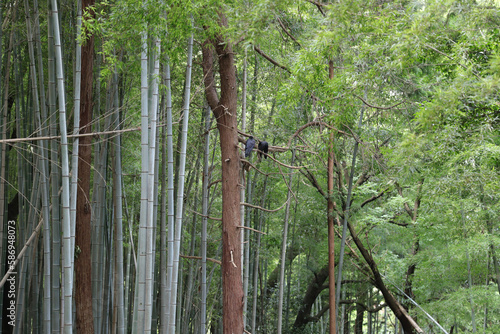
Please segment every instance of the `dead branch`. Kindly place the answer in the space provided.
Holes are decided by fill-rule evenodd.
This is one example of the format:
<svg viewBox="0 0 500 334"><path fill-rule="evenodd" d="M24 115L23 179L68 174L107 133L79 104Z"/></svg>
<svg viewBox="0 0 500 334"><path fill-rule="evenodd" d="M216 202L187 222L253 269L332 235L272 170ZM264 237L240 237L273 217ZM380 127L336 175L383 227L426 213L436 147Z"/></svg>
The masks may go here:
<svg viewBox="0 0 500 334"><path fill-rule="evenodd" d="M140 131L142 129L139 127L135 128L126 129L118 130L114 130L108 131L96 132L81 134L68 134L66 138L78 138L83 137L94 136L98 137L102 135L118 134L123 133L136 131ZM20 142L24 142L44 140L50 140L59 139L62 137L60 136L27 137L23 138L16 138L0 140L0 144L4 143L8 144Z"/></svg>
<svg viewBox="0 0 500 334"><path fill-rule="evenodd" d="M280 210L285 206L288 201L285 201L279 208L272 210L263 208L263 207L255 205L249 204L250 203L241 202L240 205L242 205L253 208L261 210L267 212L272 212L270 213L276 212Z"/></svg>
<svg viewBox="0 0 500 334"><path fill-rule="evenodd" d="M245 229L258 233L262 234L267 235L267 233L261 231L245 226L239 226L239 228Z"/></svg>
<svg viewBox="0 0 500 334"><path fill-rule="evenodd" d="M218 221L222 221L222 218L218 218L209 216L207 215L203 215L203 214L193 210L189 209L187 209L191 212L199 216L204 217L208 219Z"/></svg>
<svg viewBox="0 0 500 334"><path fill-rule="evenodd" d="M190 259L202 260L202 258L198 256L192 256L184 255L180 254L182 255L178 255L183 258ZM221 261L212 258L208 258L207 256L206 260L217 264L220 265L221 265Z"/></svg>

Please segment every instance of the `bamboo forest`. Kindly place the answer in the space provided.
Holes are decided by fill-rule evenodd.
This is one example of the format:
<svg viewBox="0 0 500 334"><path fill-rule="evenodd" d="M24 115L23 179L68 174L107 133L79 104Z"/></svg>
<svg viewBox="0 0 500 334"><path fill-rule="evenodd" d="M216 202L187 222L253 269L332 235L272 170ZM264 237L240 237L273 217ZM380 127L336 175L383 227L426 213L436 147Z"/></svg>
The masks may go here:
<svg viewBox="0 0 500 334"><path fill-rule="evenodd" d="M0 333L85 334L101 333L236 334L414 334L500 333L500 0L0 0Z"/></svg>

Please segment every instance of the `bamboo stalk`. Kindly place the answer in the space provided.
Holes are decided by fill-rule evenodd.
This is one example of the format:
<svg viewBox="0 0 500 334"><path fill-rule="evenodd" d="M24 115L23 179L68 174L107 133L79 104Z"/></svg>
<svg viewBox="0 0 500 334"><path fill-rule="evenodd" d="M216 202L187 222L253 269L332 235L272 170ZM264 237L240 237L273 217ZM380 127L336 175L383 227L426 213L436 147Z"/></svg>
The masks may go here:
<svg viewBox="0 0 500 334"><path fill-rule="evenodd" d="M50 266L51 253L50 240L49 190L48 179L48 167L46 145L46 141L41 141L39 146L41 187L42 209L42 215L44 223L43 240L44 264L44 280L47 284L43 284L43 331L49 333L51 329L51 323L50 319L51 313L51 291L49 282L51 277ZM28 1L24 0L25 13L27 26L29 58L31 79L32 99L33 100L36 125L41 136L43 135L40 111L40 107L38 91L37 74L35 62L33 34L33 29L31 25L31 19Z"/></svg>
<svg viewBox="0 0 500 334"><path fill-rule="evenodd" d="M63 291L64 293L64 332L68 334L72 333L73 320L72 315L73 279L73 251L71 242L70 201L69 171L68 150L66 119L66 108L62 53L57 4L57 0L51 0L53 21L56 68L56 74L58 90L59 110L59 118L61 137L62 193L62 211L63 215L62 219L63 233L63 255L64 277Z"/></svg>
<svg viewBox="0 0 500 334"><path fill-rule="evenodd" d="M184 192L185 166L187 142L187 136L189 117L190 94L192 61L193 39L193 34L191 34L188 43L186 74L186 81L184 95L183 118L182 135L178 179L176 217L173 259L172 282L172 286L170 298L169 331L170 334L174 334L176 326L176 316L178 281L178 275L180 252L180 247L182 231L183 216Z"/></svg>

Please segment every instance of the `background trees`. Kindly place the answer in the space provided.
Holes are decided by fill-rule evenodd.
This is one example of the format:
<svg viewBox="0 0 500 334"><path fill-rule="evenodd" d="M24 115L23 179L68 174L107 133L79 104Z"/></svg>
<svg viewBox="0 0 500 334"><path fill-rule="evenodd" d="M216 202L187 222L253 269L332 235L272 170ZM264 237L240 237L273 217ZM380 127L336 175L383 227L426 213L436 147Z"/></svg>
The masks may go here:
<svg viewBox="0 0 500 334"><path fill-rule="evenodd" d="M82 37L77 35L77 2L25 2L28 15L22 16L19 1L1 2L1 153L0 205L2 216L1 265L8 271L8 221L16 221L16 254L20 254L15 276L16 327L8 326L9 285L3 281L2 332L71 332L82 309L80 303L72 313L73 275L80 259L91 261L94 332L135 331L232 332L270 333L281 327L283 332L325 332L328 327L328 221L335 239L335 260L338 264L344 217L348 222L336 328L341 332L452 332L496 333L500 330L498 206L499 181L498 90L499 85L498 4L493 1L345 1L326 3L299 0L290 2L258 1L211 2L103 1L95 3L95 17L84 12ZM80 101L77 59L77 43L88 43L93 35L96 49L83 60L92 60L92 114L89 137L70 135L84 132L74 123ZM73 212L91 214L91 251L81 246L70 212L77 197L88 205ZM77 164L68 160L71 153L90 169L88 194L72 192L69 183ZM242 160L242 145L250 135L270 143L269 159L258 160L255 153ZM242 127L241 106L246 93L246 126ZM76 144L77 137L90 151L91 161ZM212 125L206 128L207 103L211 110ZM288 238L283 242L284 223L288 225ZM41 235L35 228L49 221ZM352 198L347 199L352 174ZM33 235L32 241L21 255L22 248Z"/></svg>

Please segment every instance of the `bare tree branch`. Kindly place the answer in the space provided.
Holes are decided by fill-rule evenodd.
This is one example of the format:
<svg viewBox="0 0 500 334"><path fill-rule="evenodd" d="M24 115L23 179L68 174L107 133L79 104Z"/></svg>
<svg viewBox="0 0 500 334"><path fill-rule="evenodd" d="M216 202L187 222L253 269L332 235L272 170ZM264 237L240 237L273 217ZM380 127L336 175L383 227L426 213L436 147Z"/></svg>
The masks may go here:
<svg viewBox="0 0 500 334"><path fill-rule="evenodd" d="M279 24L285 33L296 43L301 47L303 47L302 46L298 40L288 31L283 23L279 17L277 17L277 20Z"/></svg>
<svg viewBox="0 0 500 334"><path fill-rule="evenodd" d="M192 259L201 260L202 258L198 256L192 256L184 255L180 254L179 256L183 258L190 259ZM212 258L208 258L207 256L207 261L208 261L221 265L221 261Z"/></svg>
<svg viewBox="0 0 500 334"><path fill-rule="evenodd" d="M254 50L258 53L263 57L276 66L282 69L291 74L291 71L286 67L280 64L262 51L261 49L254 45Z"/></svg>
<svg viewBox="0 0 500 334"><path fill-rule="evenodd" d="M267 235L267 233L254 229L250 227L244 226L239 226L239 228L245 229L258 233L262 234Z"/></svg>
<svg viewBox="0 0 500 334"><path fill-rule="evenodd" d="M264 208L260 206L254 205L248 203L242 202L240 204L245 206L261 210L267 212L276 212L280 210L286 205L287 201L286 201L278 208L273 210L267 209Z"/></svg>

